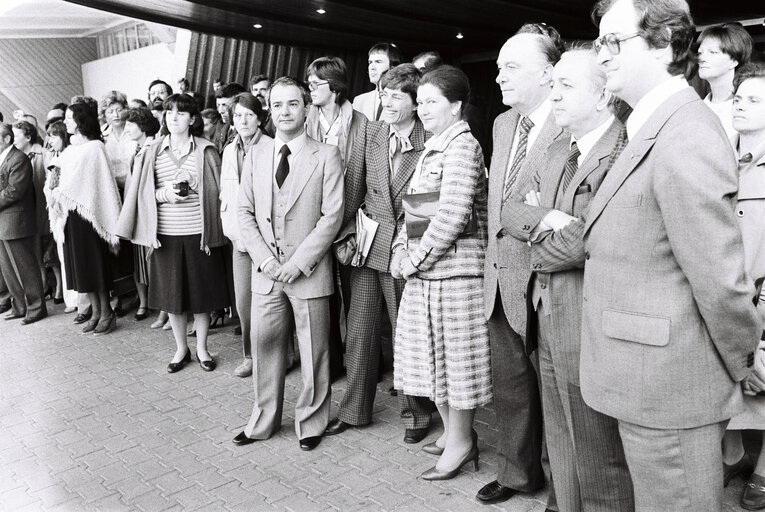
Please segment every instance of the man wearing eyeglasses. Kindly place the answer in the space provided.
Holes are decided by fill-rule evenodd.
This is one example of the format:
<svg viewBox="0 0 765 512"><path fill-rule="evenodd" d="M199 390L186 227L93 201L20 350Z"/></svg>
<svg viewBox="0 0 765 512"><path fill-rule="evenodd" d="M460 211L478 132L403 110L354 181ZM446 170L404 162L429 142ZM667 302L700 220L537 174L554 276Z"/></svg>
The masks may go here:
<svg viewBox="0 0 765 512"><path fill-rule="evenodd" d="M637 510L721 511L723 473L721 442L727 421L743 407L740 382L752 372L753 352L761 331L753 303L755 291L745 275L742 243L733 213L737 189L736 162L722 126L683 77L690 63L689 48L696 32L685 0L601 0L592 11L601 36L594 42L607 77L607 88L634 108L626 124L629 143L606 176L584 217L585 264L580 374L582 394L587 405L616 419L632 479Z"/></svg>

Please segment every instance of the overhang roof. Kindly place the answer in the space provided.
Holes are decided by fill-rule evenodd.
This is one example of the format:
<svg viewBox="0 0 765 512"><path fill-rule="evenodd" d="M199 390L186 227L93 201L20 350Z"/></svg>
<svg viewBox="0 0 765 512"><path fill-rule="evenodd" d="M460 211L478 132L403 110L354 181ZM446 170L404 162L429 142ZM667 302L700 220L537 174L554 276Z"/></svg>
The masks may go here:
<svg viewBox="0 0 765 512"><path fill-rule="evenodd" d="M496 50L525 21L543 21L556 27L566 39L592 39L597 33L588 16L594 0L291 0L67 0L72 2L132 17L207 33L243 39L310 47L354 49L364 50L378 41L394 41L408 54L435 48L453 56ZM689 2L696 23L701 25L733 20L757 18L765 15L765 7L759 2L736 0L694 0ZM324 14L317 13L318 9L326 10Z"/></svg>

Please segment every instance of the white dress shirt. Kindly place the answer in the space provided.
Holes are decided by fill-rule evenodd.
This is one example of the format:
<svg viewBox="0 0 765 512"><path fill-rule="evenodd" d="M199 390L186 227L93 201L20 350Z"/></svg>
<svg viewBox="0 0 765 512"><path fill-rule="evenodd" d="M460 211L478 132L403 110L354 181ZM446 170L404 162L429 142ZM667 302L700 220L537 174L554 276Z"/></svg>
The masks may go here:
<svg viewBox="0 0 765 512"><path fill-rule="evenodd" d="M676 93L690 86L683 76L673 76L655 87L640 99L635 106L626 123L626 129L629 140L633 140L638 132L656 110L670 97Z"/></svg>

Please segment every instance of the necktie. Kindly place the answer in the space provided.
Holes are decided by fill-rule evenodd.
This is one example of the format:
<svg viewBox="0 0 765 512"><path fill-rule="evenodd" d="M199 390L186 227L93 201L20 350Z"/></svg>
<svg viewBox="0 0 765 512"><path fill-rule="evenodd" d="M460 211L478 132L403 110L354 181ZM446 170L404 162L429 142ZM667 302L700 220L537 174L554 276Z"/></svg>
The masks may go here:
<svg viewBox="0 0 765 512"><path fill-rule="evenodd" d="M288 158L287 158L290 153L289 147L285 143L280 150L281 157L276 172L275 176L278 187L281 188L282 185L290 172Z"/></svg>
<svg viewBox="0 0 765 512"><path fill-rule="evenodd" d="M520 122L520 128L518 134L518 143L514 159L510 168L507 172L505 178L505 182L503 194L503 202L509 198L512 187L517 177L518 171L525 158L526 154L528 138L529 133L534 124L528 117L521 117Z"/></svg>
<svg viewBox="0 0 765 512"><path fill-rule="evenodd" d="M375 116L375 121L378 121L380 118L382 110L382 103L380 100L380 103L378 105Z"/></svg>
<svg viewBox="0 0 765 512"><path fill-rule="evenodd" d="M565 164L562 182L561 190L565 193L571 180L578 169L578 158L581 154L576 143L577 142L572 142L571 149Z"/></svg>

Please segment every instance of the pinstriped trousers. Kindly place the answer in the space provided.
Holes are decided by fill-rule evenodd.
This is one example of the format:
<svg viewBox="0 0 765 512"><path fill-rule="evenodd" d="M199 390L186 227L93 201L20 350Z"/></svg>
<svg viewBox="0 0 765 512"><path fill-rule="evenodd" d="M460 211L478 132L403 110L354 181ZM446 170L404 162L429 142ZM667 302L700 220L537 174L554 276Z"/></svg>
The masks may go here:
<svg viewBox="0 0 765 512"><path fill-rule="evenodd" d="M538 311L538 349L545 437L550 461L550 467L555 486L555 497L560 512L630 512L635 510L633 488L623 449L617 420L596 411L585 404L579 386L569 381L556 372L556 366L563 364L556 346L571 340L560 340L561 334L555 328L555 316L546 314L544 304L540 304Z"/></svg>
<svg viewBox="0 0 765 512"><path fill-rule="evenodd" d="M392 327L394 340L398 310L405 284L404 279L394 279L390 274L363 267L353 267L351 274L351 285L352 291L347 323L346 354L347 390L340 404L339 419L352 425L364 425L371 422L374 400L376 392L380 352L380 327L383 313L382 302L383 296L387 305L387 311ZM430 425L432 408L430 400L424 397L407 396L399 391L398 397L401 417L406 428L424 428Z"/></svg>

